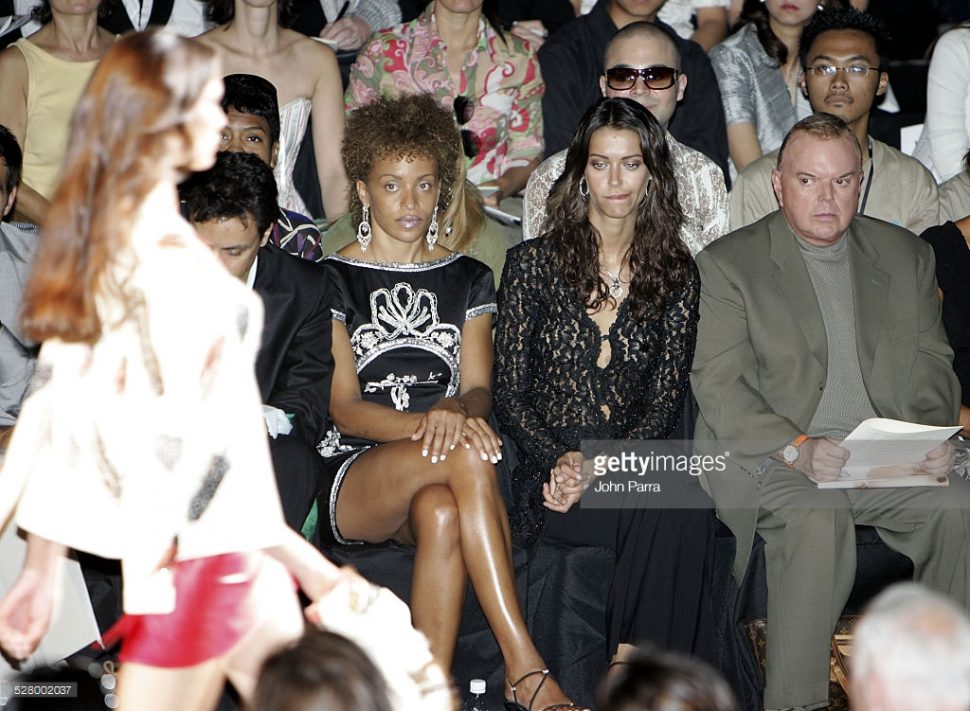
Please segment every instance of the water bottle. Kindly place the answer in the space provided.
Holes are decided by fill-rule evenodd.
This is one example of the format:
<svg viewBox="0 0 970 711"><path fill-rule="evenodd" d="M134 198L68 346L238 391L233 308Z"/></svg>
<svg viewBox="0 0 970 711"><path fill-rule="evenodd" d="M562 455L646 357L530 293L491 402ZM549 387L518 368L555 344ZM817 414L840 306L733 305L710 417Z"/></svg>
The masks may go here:
<svg viewBox="0 0 970 711"><path fill-rule="evenodd" d="M486 681L482 679L471 679L469 688L470 696L465 702L463 707L464 711L488 711L488 708L485 695L486 691Z"/></svg>

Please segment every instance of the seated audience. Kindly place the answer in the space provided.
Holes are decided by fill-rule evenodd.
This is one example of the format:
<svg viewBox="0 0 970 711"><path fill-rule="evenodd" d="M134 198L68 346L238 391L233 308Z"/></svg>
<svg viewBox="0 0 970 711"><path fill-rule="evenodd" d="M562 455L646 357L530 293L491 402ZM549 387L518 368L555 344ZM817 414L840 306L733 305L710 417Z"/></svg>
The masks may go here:
<svg viewBox="0 0 970 711"><path fill-rule="evenodd" d="M278 212L275 180L267 164L252 154L221 152L210 170L192 175L179 189L187 215L201 240L209 246L232 275L247 283L261 297L264 309L264 329L255 367L270 441L270 450L286 523L299 532L320 488L321 464L315 449L326 431L332 361L330 350L330 290L322 267L295 258L267 242Z"/></svg>
<svg viewBox="0 0 970 711"><path fill-rule="evenodd" d="M670 26L680 37L692 40L708 51L725 38L729 29L727 9L731 0L666 0L658 15L659 19Z"/></svg>
<svg viewBox="0 0 970 711"><path fill-rule="evenodd" d="M270 82L258 76L247 74L234 74L223 78L225 90L221 104L227 116L227 124L222 133L221 150L253 153L273 168L277 166L280 147L280 115L276 89ZM321 233L313 221L308 217L280 207L271 233L270 242L289 253L311 261L321 261L323 257Z"/></svg>
<svg viewBox="0 0 970 711"><path fill-rule="evenodd" d="M599 711L740 711L729 686L714 669L699 660L674 653L664 653L653 650L637 652L613 674L607 677L600 694Z"/></svg>
<svg viewBox="0 0 970 711"><path fill-rule="evenodd" d="M673 30L657 19L657 13L665 1L631 2L627 0L599 0L590 12L564 27L547 41L538 53L547 88L542 102L546 155L552 155L568 147L581 117L601 96L598 83L605 72L605 52L610 41L618 30L634 22L644 21L651 22L673 34ZM669 124L670 133L681 143L702 153L716 163L723 171L727 171L728 147L718 85L709 59L701 47L691 41L677 38L683 73L690 78L690 85L685 91L682 108Z"/></svg>
<svg viewBox="0 0 970 711"><path fill-rule="evenodd" d="M350 208L358 221L358 241L323 261L337 293L333 306L333 351L335 366L330 406L334 424L319 449L324 458L325 484L318 505L322 543L348 545L394 541L415 546L411 607L414 625L428 637L433 655L445 670L451 667L467 583L469 579L505 660L506 697L526 709L569 703L530 639L516 595L508 522L495 469L502 455L499 438L487 422L491 410L492 318L495 308L493 279L486 265L438 244L449 200L461 187L455 161L437 162L438 146L429 149L429 136L448 134L455 119L433 96L422 94L379 100L350 114L343 150L347 172L354 185Z"/></svg>
<svg viewBox="0 0 970 711"><path fill-rule="evenodd" d="M881 23L871 15L850 9L818 12L802 32L799 52L804 70L801 85L814 111L832 114L844 120L855 135L863 155L864 182L858 207L858 213L888 221L918 233L938 223L938 189L933 177L920 162L869 135L870 112L876 99L884 93L888 84L887 36ZM779 207L770 178L777 162L777 152L772 152L750 164L735 181L730 198L731 228L736 229L755 222Z"/></svg>
<svg viewBox="0 0 970 711"><path fill-rule="evenodd" d="M618 31L608 45L605 55L605 72L598 82L603 96L630 98L645 107L666 131L689 82L689 77L683 72L676 41L666 32L649 22L634 22ZM718 167L703 154L683 145L667 132L666 139L671 155L678 197L684 216L681 228L681 237L693 255L726 232L728 220L727 197L723 175ZM549 194L553 184L563 172L566 156L565 150L546 159L533 174L526 189L523 214L523 239L529 239L543 234Z"/></svg>
<svg viewBox="0 0 970 711"><path fill-rule="evenodd" d="M858 711L964 711L970 707L970 621L965 610L944 597L916 584L902 583L887 589L870 603L854 632L850 686L852 708Z"/></svg>
<svg viewBox="0 0 970 711"><path fill-rule="evenodd" d="M303 200L294 187L293 174L301 143L312 115L313 140L317 173L326 216L333 219L346 211L347 182L340 159L339 149L343 131L342 84L335 55L329 48L287 28L293 17L292 4L275 0L256 4L241 0L205 0L209 18L218 23L218 27L200 36L199 41L218 52L226 74L254 74L269 80L278 89L280 104L280 146L275 169L282 206L301 214L308 214Z"/></svg>
<svg viewBox="0 0 970 711"><path fill-rule="evenodd" d="M339 635L316 629L309 629L298 641L272 655L264 662L250 707L252 711L393 711L385 681L379 670L363 650L351 641Z"/></svg>
<svg viewBox="0 0 970 711"><path fill-rule="evenodd" d="M346 3L341 0L308 0L301 4L301 11L291 28L311 37L318 36L336 44L336 48L343 51L358 50L375 31L401 23L401 9L397 0L360 0Z"/></svg>
<svg viewBox="0 0 970 711"><path fill-rule="evenodd" d="M727 468L705 473L721 517L738 541L734 573L740 582L747 567L755 531L764 539L767 586L767 628L765 705L767 709L819 709L828 703L830 638L853 586L856 558L855 523L876 527L883 542L913 561L918 579L966 606L968 599L967 533L970 528L970 483L950 476L948 488L818 489L815 482L837 480L850 453L838 443L864 419L880 416L931 425L952 425L958 420L959 384L951 366L952 356L941 322L931 248L906 230L856 213L862 181L862 156L856 135L840 118L820 113L796 123L782 145L772 180L782 210L710 244L696 259L701 278L700 324L691 380L700 410L694 443L731 452ZM947 478L954 463L954 447L948 441L931 450L918 468L927 475Z"/></svg>
<svg viewBox="0 0 970 711"><path fill-rule="evenodd" d="M534 48L517 37L503 32L494 14L483 14L482 0L465 3L431 2L416 20L378 34L359 55L351 73L345 100L348 110L375 102L379 97L415 93L430 93L458 120L467 162L467 179L483 190L486 205L495 206L523 189L529 176L541 159L543 148L542 81Z"/></svg>
<svg viewBox="0 0 970 711"><path fill-rule="evenodd" d="M970 23L965 23L944 33L936 42L928 72L926 95L926 111L923 130L913 155L924 163L933 173L939 182L943 182L962 172L963 166L960 158L970 149Z"/></svg>
<svg viewBox="0 0 970 711"><path fill-rule="evenodd" d="M608 651L619 659L640 641L686 652L711 652L709 584L713 521L710 511L641 509L629 520L619 508L590 508L577 506L592 479L579 448L583 440L665 439L673 432L681 414L695 342L699 283L693 260L681 237L681 214L671 156L660 124L638 102L606 98L586 112L567 155L563 174L553 187L545 235L510 249L500 289L496 336L495 409L500 429L517 444L518 462L512 474L512 540L531 546L539 536L573 545L596 545L617 549L617 570L608 604ZM640 529L623 530L631 519Z"/></svg>
<svg viewBox="0 0 970 711"><path fill-rule="evenodd" d="M84 11L79 13L61 3L45 0L35 9L35 15L44 26L28 38L21 39L0 53L0 123L13 133L23 150L23 170L14 217L19 220L38 224L48 211L51 199L58 184L67 149L71 116L85 86L100 59L115 41L112 34L96 24L100 1L83 3Z"/></svg>
<svg viewBox="0 0 970 711"><path fill-rule="evenodd" d="M711 59L721 91L732 167L732 177L762 155L777 150L787 132L796 121L811 112L799 91L800 66L798 60L799 40L802 30L818 9L831 6L840 7L845 6L845 0L745 0L741 17L741 24L729 38L711 50Z"/></svg>
<svg viewBox="0 0 970 711"><path fill-rule="evenodd" d="M20 404L33 373L36 354L36 346L22 333L20 319L22 291L30 271L37 242L36 230L30 225L18 225L3 221L11 212L16 199L22 164L22 152L13 134L0 124L0 450L4 450L6 440L19 412Z"/></svg>

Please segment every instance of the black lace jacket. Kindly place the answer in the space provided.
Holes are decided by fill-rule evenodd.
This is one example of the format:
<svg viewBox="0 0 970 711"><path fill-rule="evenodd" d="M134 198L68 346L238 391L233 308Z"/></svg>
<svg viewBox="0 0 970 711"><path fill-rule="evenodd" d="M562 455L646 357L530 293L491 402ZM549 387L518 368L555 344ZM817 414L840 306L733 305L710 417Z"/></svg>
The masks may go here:
<svg viewBox="0 0 970 711"><path fill-rule="evenodd" d="M514 540L526 546L535 543L543 523L542 486L557 458L568 451L578 451L583 439L665 439L676 425L686 391L696 338L700 284L696 267L691 270L688 280L671 298L663 315L653 320L634 321L626 301L622 302L608 336L613 354L605 369L597 366L602 334L585 307L569 290L551 262L550 245L542 238L528 241L509 250L498 296L494 407L501 431L515 440L521 458L512 475L513 506L510 515Z"/></svg>

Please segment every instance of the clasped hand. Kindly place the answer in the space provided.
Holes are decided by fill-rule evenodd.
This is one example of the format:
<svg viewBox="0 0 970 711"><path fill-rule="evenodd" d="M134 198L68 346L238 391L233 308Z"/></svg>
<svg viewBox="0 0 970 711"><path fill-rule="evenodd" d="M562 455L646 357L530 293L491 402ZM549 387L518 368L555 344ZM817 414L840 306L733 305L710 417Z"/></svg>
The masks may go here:
<svg viewBox="0 0 970 711"><path fill-rule="evenodd" d="M426 413L422 417L417 428L411 437L411 441L422 441L422 456L426 457L430 455L432 464L446 459L448 453L459 446L476 449L483 461L489 461L495 464L502 459L502 442L483 417L468 416L462 402L456 398L443 398Z"/></svg>
<svg viewBox="0 0 970 711"><path fill-rule="evenodd" d="M849 458L849 451L833 440L825 438L810 438L800 447L799 456L794 466L812 479L818 481L833 481L838 479ZM942 443L929 452L918 466L918 472L936 476L948 476L953 467L955 459L955 449L951 442L947 441Z"/></svg>
<svg viewBox="0 0 970 711"><path fill-rule="evenodd" d="M566 513L580 499L592 480L591 472L584 472L584 459L581 453L576 451L570 451L559 457L550 473L550 479L548 483L543 484L544 507L560 513Z"/></svg>

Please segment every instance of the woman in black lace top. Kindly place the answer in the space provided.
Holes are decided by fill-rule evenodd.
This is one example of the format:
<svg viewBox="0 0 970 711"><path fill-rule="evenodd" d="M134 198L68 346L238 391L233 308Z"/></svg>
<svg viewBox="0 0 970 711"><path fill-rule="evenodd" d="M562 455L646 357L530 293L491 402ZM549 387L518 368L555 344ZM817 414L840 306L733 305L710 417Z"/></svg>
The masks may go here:
<svg viewBox="0 0 970 711"><path fill-rule="evenodd" d="M645 109L627 99L607 99L590 110L580 124L567 155L565 171L552 190L545 236L509 250L498 299L495 407L501 430L515 441L521 458L513 474L513 537L529 545L540 535L579 545L597 544L617 548L617 572L608 606L610 651L645 639L665 647L695 652L706 627L712 520L711 511L587 509L576 505L591 481L579 451L582 440L666 439L677 425L687 390L698 319L699 277L689 252L678 236L682 219L668 150L661 127Z"/></svg>

